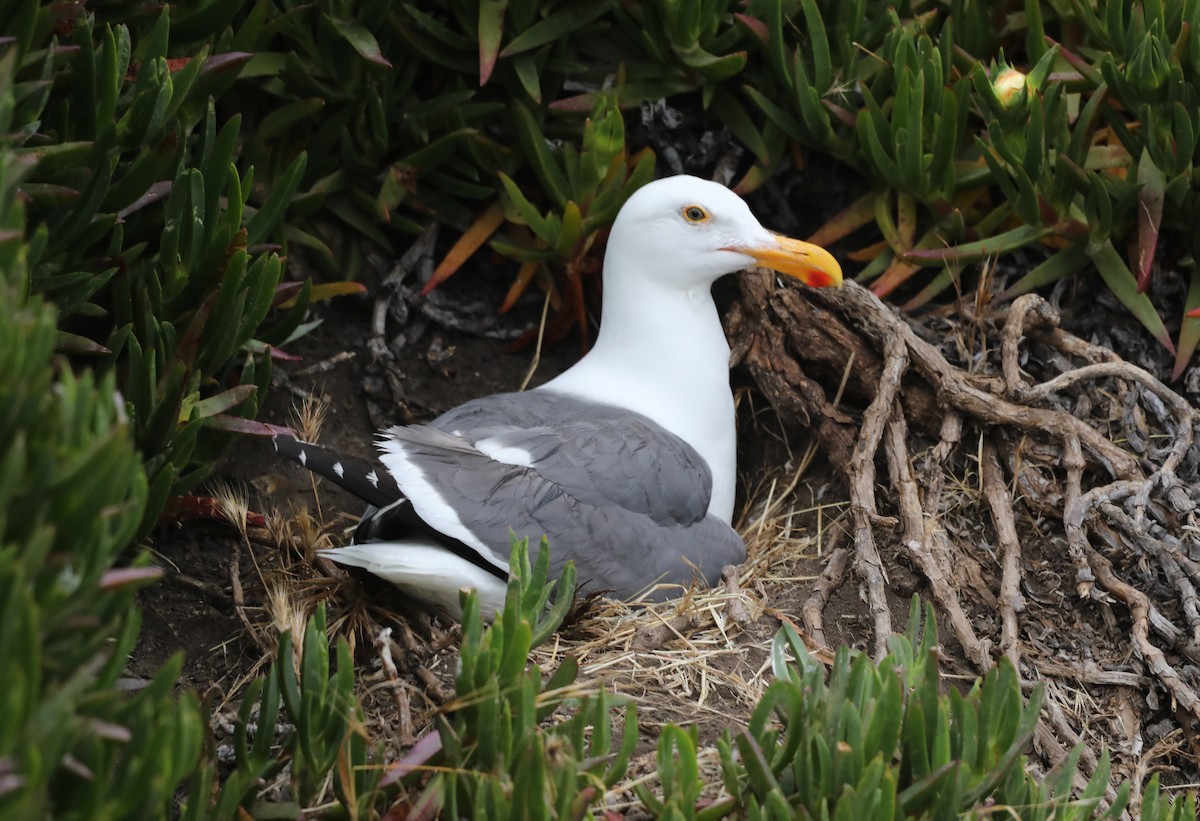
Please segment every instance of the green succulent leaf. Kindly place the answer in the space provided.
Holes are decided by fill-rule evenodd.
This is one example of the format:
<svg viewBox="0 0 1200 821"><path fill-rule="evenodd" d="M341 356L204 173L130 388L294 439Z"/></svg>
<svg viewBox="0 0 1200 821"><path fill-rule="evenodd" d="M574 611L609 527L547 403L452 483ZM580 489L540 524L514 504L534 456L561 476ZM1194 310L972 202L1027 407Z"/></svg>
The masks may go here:
<svg viewBox="0 0 1200 821"><path fill-rule="evenodd" d="M1095 250L1089 249L1089 255L1107 286L1120 301L1167 350L1174 354L1175 347L1160 316L1147 295L1138 291L1137 282L1122 258L1110 242L1104 242Z"/></svg>
<svg viewBox="0 0 1200 821"><path fill-rule="evenodd" d="M393 67L391 62L385 58L377 40L368 27L357 19L348 19L337 17L323 13L322 18L366 61L388 69Z"/></svg>

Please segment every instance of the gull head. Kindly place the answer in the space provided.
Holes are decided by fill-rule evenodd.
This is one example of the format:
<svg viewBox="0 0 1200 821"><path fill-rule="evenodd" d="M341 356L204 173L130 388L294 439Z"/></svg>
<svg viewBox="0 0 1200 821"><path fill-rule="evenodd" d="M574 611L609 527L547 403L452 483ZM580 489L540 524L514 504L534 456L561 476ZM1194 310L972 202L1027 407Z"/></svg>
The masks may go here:
<svg viewBox="0 0 1200 821"><path fill-rule="evenodd" d="M653 278L659 285L687 290L709 285L724 275L758 265L786 274L814 287L839 286L842 281L842 271L833 256L819 246L776 234L764 228L739 196L721 184L681 174L648 183L630 196L614 223L607 248L605 277L620 276L622 271L637 271L640 278Z"/></svg>

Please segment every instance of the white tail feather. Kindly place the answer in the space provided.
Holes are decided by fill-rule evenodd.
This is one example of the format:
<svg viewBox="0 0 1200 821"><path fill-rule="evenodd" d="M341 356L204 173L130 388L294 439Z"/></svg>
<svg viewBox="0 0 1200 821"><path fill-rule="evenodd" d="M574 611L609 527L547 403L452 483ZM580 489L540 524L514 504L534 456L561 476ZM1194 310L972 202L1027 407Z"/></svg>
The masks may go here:
<svg viewBox="0 0 1200 821"><path fill-rule="evenodd" d="M459 590L463 588L475 589L479 597L481 614L490 621L495 613L503 609L507 586L505 582L468 561L433 543L411 540L350 545L342 548L317 551L319 555L343 565L361 568L393 584L413 597L438 607L456 619L461 619L462 613L459 601Z"/></svg>

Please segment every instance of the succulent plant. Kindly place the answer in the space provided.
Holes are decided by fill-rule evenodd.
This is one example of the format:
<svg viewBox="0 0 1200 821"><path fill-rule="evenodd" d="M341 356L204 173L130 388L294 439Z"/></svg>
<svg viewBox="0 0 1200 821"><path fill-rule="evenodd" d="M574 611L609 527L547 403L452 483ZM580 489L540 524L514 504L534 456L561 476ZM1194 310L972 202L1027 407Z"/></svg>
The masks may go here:
<svg viewBox="0 0 1200 821"><path fill-rule="evenodd" d="M129 434L129 422L112 374L77 373L53 350L60 343L53 306L29 290L30 258L19 186L31 163L12 149L0 146L0 435L5 443L0 459L0 658L5 671L4 707L0 712L0 815L16 818L158 817L169 813L175 791L196 765L203 728L195 693L173 694L182 659L177 656L130 692L118 685L138 635L139 613L134 604L136 590L161 576L144 555L124 557L143 519L149 492L147 476ZM11 106L0 105L0 133L5 133Z"/></svg>
<svg viewBox="0 0 1200 821"><path fill-rule="evenodd" d="M1200 327L1188 320L1175 341L1147 295L1160 236L1169 235L1188 258L1196 259L1195 221L1199 186L1194 175L1199 129L1195 36L1200 6L1193 2L1138 4L1115 2L1055 4L1025 3L1024 16L1006 15L987 4L965 0L946 5L915 3L898 9L871 3L759 0L742 16L759 37L765 72L751 60L743 90L765 116L800 144L836 157L866 174L877 187L822 227L816 238L828 243L874 222L884 239L849 256L869 263L861 275L880 296L891 293L925 267L942 269L905 303L916 308L956 282L963 265L1032 245L1048 247L1052 256L1001 294L1004 299L1079 272L1094 270L1123 305L1175 356L1178 376L1195 351ZM1056 30L1083 32L1083 42L1067 48L1046 34ZM1189 309L1200 303L1200 276L1193 265Z"/></svg>
<svg viewBox="0 0 1200 821"><path fill-rule="evenodd" d="M829 669L810 655L797 631L787 623L776 635L771 653L774 679L752 714L747 729L718 741L724 795L713 802L698 802L703 785L698 769L696 733L668 726L659 740L657 770L663 794L661 798L641 783L635 789L654 817L687 819L916 818L988 817L998 810L1024 819L1120 818L1128 799L1129 784L1122 785L1110 806L1103 802L1110 772L1107 752L1081 795L1071 796L1081 748L1044 780L1036 780L1024 771L1023 752L1031 742L1042 696L1039 687L1025 703L1017 673L1006 657L967 693L941 687L936 631L931 608L923 619L920 601L914 596L906 632L889 640L887 656L876 666L865 654L840 647ZM1191 817L1195 801L1163 802L1155 782L1147 793L1142 816L1173 820Z"/></svg>

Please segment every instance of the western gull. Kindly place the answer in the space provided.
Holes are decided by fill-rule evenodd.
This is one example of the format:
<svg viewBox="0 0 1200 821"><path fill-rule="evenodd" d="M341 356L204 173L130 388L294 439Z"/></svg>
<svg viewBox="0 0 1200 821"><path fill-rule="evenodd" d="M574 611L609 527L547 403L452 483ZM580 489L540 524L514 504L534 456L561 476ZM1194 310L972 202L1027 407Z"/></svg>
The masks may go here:
<svg viewBox="0 0 1200 821"><path fill-rule="evenodd" d="M765 230L740 197L717 183L682 175L651 182L630 195L611 228L603 270L602 320L595 346L572 368L538 388L474 399L423 425L395 426L378 434L378 462L349 458L288 437L276 437L277 450L370 503L349 546L319 552L335 562L368 570L419 600L458 617L460 588L476 589L484 615L503 609L508 574L510 531L536 545L547 536L555 578L567 561L575 561L580 589L602 591L622 599L671 597L698 577L712 586L725 566L745 561L745 543L731 525L736 485L735 415L728 366L730 352L710 290L719 277L759 264L817 287L841 285L841 267L825 249Z"/></svg>

